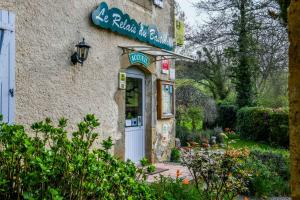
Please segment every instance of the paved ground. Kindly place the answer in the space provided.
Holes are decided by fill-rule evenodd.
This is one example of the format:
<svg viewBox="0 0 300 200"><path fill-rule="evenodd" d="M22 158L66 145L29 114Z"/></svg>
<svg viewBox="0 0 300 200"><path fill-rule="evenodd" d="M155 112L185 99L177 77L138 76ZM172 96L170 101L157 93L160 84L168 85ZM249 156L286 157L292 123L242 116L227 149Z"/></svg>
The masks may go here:
<svg viewBox="0 0 300 200"><path fill-rule="evenodd" d="M169 169L166 171L162 171L164 172L154 174L149 176L147 180L149 182L154 182L156 178L159 178L160 174L164 176L172 177L172 178L176 179L177 174L177 170L179 170L180 173L179 178L183 178L184 179L186 178L190 180L192 179L192 177L190 173L187 168L179 164L173 163L157 163L155 164L156 168L163 169Z"/></svg>

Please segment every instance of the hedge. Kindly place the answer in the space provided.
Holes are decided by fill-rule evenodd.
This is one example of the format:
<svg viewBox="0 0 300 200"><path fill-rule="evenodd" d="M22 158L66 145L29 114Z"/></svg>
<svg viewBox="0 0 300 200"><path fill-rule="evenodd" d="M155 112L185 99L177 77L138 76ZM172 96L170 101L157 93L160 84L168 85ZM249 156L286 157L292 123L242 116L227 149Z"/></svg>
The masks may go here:
<svg viewBox="0 0 300 200"><path fill-rule="evenodd" d="M280 145L278 146L288 147L289 141L289 131L288 120L289 122L288 115L288 111L286 110L278 110L272 113L271 114L269 123L270 125L270 141L275 144Z"/></svg>
<svg viewBox="0 0 300 200"><path fill-rule="evenodd" d="M219 117L218 118L218 125L222 127L223 129L226 128L235 129L236 125L237 109L238 108L234 105L219 105L218 110Z"/></svg>
<svg viewBox="0 0 300 200"><path fill-rule="evenodd" d="M262 141L284 147L288 147L289 142L288 129L288 109L274 109L259 107L246 107L239 110L237 114L237 130L240 134L242 138L251 139L257 141Z"/></svg>

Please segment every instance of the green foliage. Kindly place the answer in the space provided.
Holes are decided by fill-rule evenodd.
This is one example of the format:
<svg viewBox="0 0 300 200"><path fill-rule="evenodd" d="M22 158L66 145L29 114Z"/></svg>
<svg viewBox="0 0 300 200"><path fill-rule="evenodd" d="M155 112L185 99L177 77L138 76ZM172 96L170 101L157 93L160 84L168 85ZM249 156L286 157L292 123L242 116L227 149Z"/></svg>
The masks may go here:
<svg viewBox="0 0 300 200"><path fill-rule="evenodd" d="M223 52L212 48L205 47L198 52L198 61L193 63L184 61L180 61L175 64L180 67L178 67L178 78L187 78L192 79L196 81L201 85L205 87L216 100L222 100L226 99L231 90L231 85L229 77L230 71L228 64L228 59L225 58Z"/></svg>
<svg viewBox="0 0 300 200"><path fill-rule="evenodd" d="M257 98L257 105L260 106L265 107L276 108L287 107L288 105L288 74L289 73L280 71L278 72L273 72L273 74L269 76L270 77L265 80L265 84L262 87L263 89L259 91Z"/></svg>
<svg viewBox="0 0 300 200"><path fill-rule="evenodd" d="M181 154L180 150L176 148L173 148L171 151L171 161L174 162L180 162Z"/></svg>
<svg viewBox="0 0 300 200"><path fill-rule="evenodd" d="M214 199L218 200L229 199L233 199L239 194L243 193L247 191L247 181L251 174L244 170L242 165L245 161L245 157L248 155L248 151L242 150L228 150L224 153L209 151L205 151L201 150L197 151L196 150L192 153L188 151L183 157L183 164L188 167L188 168L192 174L196 187L200 194L206 199Z"/></svg>
<svg viewBox="0 0 300 200"><path fill-rule="evenodd" d="M253 159L256 160L260 160L264 165L268 166L269 169L274 172L279 176L283 178L284 180L288 181L290 178L290 164L289 155L287 154L282 154L282 153L270 150L264 150L256 149L252 149L250 154Z"/></svg>
<svg viewBox="0 0 300 200"><path fill-rule="evenodd" d="M292 0L275 0L278 4L280 7L280 13L279 15L282 21L284 26L287 27L288 17L288 13L287 13L289 5L290 5L291 1Z"/></svg>
<svg viewBox="0 0 300 200"><path fill-rule="evenodd" d="M246 107L239 110L237 116L237 129L240 134L242 138L252 139L258 141L262 141L286 147L288 146L288 111L283 109L273 109L258 107Z"/></svg>
<svg viewBox="0 0 300 200"><path fill-rule="evenodd" d="M250 149L250 155L244 164L244 168L248 170L252 175L248 181L249 195L256 196L260 199L263 197L284 196L289 196L290 190L289 186L290 174L290 155L288 149L283 149L275 148L269 145L259 143L252 141L240 139L236 139L234 143L230 143L228 147L237 149L244 148Z"/></svg>
<svg viewBox="0 0 300 200"><path fill-rule="evenodd" d="M183 184L182 182L183 180L178 178L176 179L175 180L169 177L160 176L160 178L156 182L151 184L151 189L152 187L155 197L155 199L160 200L185 200L183 199L192 200L204 200L203 196L199 194L194 185L192 184Z"/></svg>
<svg viewBox="0 0 300 200"><path fill-rule="evenodd" d="M219 143L223 144L224 142L224 138L225 140L226 134L225 136L221 127L215 127L213 130L213 135L211 135L216 137L216 142Z"/></svg>
<svg viewBox="0 0 300 200"><path fill-rule="evenodd" d="M189 136L192 134L190 130L185 127L181 126L177 124L176 127L176 138L179 138L182 146L187 146L187 143L189 139Z"/></svg>
<svg viewBox="0 0 300 200"><path fill-rule="evenodd" d="M144 169L137 169L133 163L129 161L125 162L121 161L110 154L109 152L113 144L111 138L103 141L100 149L91 150L91 147L99 134L95 130L100 125L94 115L87 115L82 122L78 123L78 130L72 133L72 139L67 138L68 133L65 128L68 120L64 119L59 120L58 126L54 126L50 119L33 124L31 127L35 134L35 137L31 138L27 135L23 126L17 125L10 125L0 122L0 144L1 148L0 153L0 199L77 199L152 199L150 188L144 183L143 179L138 180L139 177L144 178ZM149 163L144 162L145 165Z"/></svg>
<svg viewBox="0 0 300 200"><path fill-rule="evenodd" d="M258 197L286 196L289 196L290 192L289 183L290 174L289 163L289 158L281 154L270 151L263 151L255 149L256 150L251 150L250 156L245 164L245 168L249 169L253 174L249 181L249 189L250 195L254 195Z"/></svg>
<svg viewBox="0 0 300 200"><path fill-rule="evenodd" d="M236 126L237 108L235 105L220 105L218 108L219 114L218 123L222 128L226 128L235 129Z"/></svg>
<svg viewBox="0 0 300 200"><path fill-rule="evenodd" d="M289 127L288 110L284 110L280 109L282 110L277 110L272 112L270 115L269 125L270 131L270 142L283 147L288 147L289 145Z"/></svg>
<svg viewBox="0 0 300 200"><path fill-rule="evenodd" d="M272 110L268 108L250 107L246 107L239 110L237 116L237 130L240 134L242 138L246 138L255 140L260 141L268 141L269 135L268 125L269 113L273 111Z"/></svg>
<svg viewBox="0 0 300 200"><path fill-rule="evenodd" d="M203 113L201 107L197 106L193 106L186 108L183 107L178 105L176 114L177 118L176 123L176 137L180 139L182 145L185 146L187 145L187 142L194 141L199 141L200 135L199 133L201 129L202 131L203 121Z"/></svg>
<svg viewBox="0 0 300 200"><path fill-rule="evenodd" d="M191 130L194 132L198 130L201 130L202 126L201 122L203 121L203 113L200 107L189 107L187 110L187 118L189 118L191 123Z"/></svg>
<svg viewBox="0 0 300 200"><path fill-rule="evenodd" d="M196 132L201 130L203 125L203 114L202 110L200 106L191 106L187 108L183 108L180 106L178 106L176 111L177 113L178 118L177 119L177 124L187 129L191 132Z"/></svg>

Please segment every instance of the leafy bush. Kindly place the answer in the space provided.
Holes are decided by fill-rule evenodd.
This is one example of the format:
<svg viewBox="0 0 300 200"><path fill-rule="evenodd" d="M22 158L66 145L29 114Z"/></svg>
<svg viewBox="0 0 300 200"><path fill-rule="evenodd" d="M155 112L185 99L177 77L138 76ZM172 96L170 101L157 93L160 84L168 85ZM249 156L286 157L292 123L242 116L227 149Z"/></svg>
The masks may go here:
<svg viewBox="0 0 300 200"><path fill-rule="evenodd" d="M218 118L218 124L223 128L227 128L234 129L236 128L237 112L237 107L234 105L220 105L218 108L219 117Z"/></svg>
<svg viewBox="0 0 300 200"><path fill-rule="evenodd" d="M270 170L267 165L263 164L260 160L249 159L245 167L250 170L253 174L251 178L249 180L249 186L248 184L249 191L251 196L263 197L282 196L288 196L289 192L289 185L287 181L283 180L283 178L279 176L275 173Z"/></svg>
<svg viewBox="0 0 300 200"><path fill-rule="evenodd" d="M187 146L187 141L188 143L189 138L188 138L191 133L191 131L189 131L186 127L178 125L176 127L176 138L179 138L182 146Z"/></svg>
<svg viewBox="0 0 300 200"><path fill-rule="evenodd" d="M288 124L289 124L288 114L288 110L286 109L277 109L276 111L271 113L270 116L269 126L270 128L270 141L273 143L283 147L288 147L289 145L289 128Z"/></svg>
<svg viewBox="0 0 300 200"><path fill-rule="evenodd" d="M275 153L271 151L251 150L250 156L245 165L245 168L249 169L253 174L249 181L249 186L248 184L250 195L254 195L258 197L285 196L289 196L290 191L289 184L290 171L289 168L289 159L285 156L281 154Z"/></svg>
<svg viewBox="0 0 300 200"><path fill-rule="evenodd" d="M267 108L251 107L246 107L239 110L237 116L237 130L240 134L242 138L244 138L263 141L268 141L269 137L269 124L268 126L269 118L269 113L273 111L272 110Z"/></svg>
<svg viewBox="0 0 300 200"><path fill-rule="evenodd" d="M100 125L94 115L87 115L82 122L78 123L78 130L72 133L72 139L68 139L66 130L67 120L63 119L59 120L58 126L53 126L50 119L33 124L31 129L35 132L35 137L31 138L27 135L23 126L17 125L9 125L0 121L0 199L97 199L152 199L150 188L144 182L145 175L144 174L145 168L137 169L133 163L129 161L125 162L121 161L110 154L109 152L113 144L110 138L102 142L102 148L93 150L90 149L98 135L95 129ZM149 167L148 170L153 170L153 167Z"/></svg>
<svg viewBox="0 0 300 200"><path fill-rule="evenodd" d="M264 165L268 166L269 169L274 172L279 176L283 178L283 180L289 181L290 177L290 163L289 156L269 150L253 149L250 154L253 159L261 161Z"/></svg>
<svg viewBox="0 0 300 200"><path fill-rule="evenodd" d="M207 151L203 151L199 150L192 153L188 151L183 157L183 164L187 166L193 177L196 187L198 190L200 195L203 195L204 199L214 199L218 200L229 199L233 199L239 194L244 193L248 190L246 186L247 186L247 180L249 180L250 175L247 171L243 169L242 163L244 163L245 159L249 154L249 150L232 150L228 149L225 153L219 152Z"/></svg>
<svg viewBox="0 0 300 200"><path fill-rule="evenodd" d="M171 161L174 162L180 162L181 153L179 149L175 148L173 148L171 152Z"/></svg>
<svg viewBox="0 0 300 200"><path fill-rule="evenodd" d="M208 129L206 130L201 131L200 137L201 143L209 143L210 140L212 135L214 134L214 130Z"/></svg>
<svg viewBox="0 0 300 200"><path fill-rule="evenodd" d="M193 184L184 184L183 180L179 178L173 179L169 177L160 176L160 178L155 182L151 184L151 187L153 191L155 198L155 199L162 200L181 200L185 199L190 200L204 200L203 198L198 192Z"/></svg>
<svg viewBox="0 0 300 200"><path fill-rule="evenodd" d="M219 143L224 143L224 139L225 139L222 133L223 133L223 131L221 127L216 127L213 129L214 133L213 131L213 136L217 137L216 138L216 142Z"/></svg>
<svg viewBox="0 0 300 200"><path fill-rule="evenodd" d="M176 111L177 125L179 125L186 128L187 129L191 132L197 132L201 130L203 125L203 112L201 107L199 106L191 106L187 108L185 108L182 106L178 106Z"/></svg>
<svg viewBox="0 0 300 200"><path fill-rule="evenodd" d="M262 141L278 145L288 147L288 114L287 110L279 109L273 109L257 107L246 107L238 110L237 125L237 130L240 134L242 138L252 139L256 141Z"/></svg>

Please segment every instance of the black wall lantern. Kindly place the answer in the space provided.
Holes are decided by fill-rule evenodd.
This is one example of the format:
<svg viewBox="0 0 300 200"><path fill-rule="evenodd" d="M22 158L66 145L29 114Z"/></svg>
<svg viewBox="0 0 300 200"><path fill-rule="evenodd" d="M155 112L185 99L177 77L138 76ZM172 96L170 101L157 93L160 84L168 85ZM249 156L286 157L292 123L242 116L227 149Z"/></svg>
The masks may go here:
<svg viewBox="0 0 300 200"><path fill-rule="evenodd" d="M85 39L83 37L83 40L76 45L77 50L78 51L74 53L71 57L71 61L75 66L78 62L79 63L82 65L83 65L83 62L87 59L89 50L92 47L90 46L89 45L85 43Z"/></svg>

